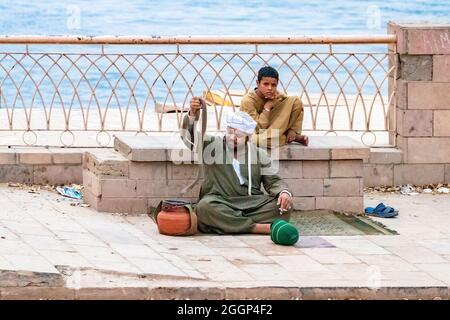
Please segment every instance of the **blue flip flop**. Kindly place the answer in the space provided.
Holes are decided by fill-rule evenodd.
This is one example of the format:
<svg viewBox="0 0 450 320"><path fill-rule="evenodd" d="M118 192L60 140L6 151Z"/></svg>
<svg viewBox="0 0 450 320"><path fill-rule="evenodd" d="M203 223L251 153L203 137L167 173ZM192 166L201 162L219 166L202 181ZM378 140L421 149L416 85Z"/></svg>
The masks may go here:
<svg viewBox="0 0 450 320"><path fill-rule="evenodd" d="M365 208L365 214L369 216L371 216L383 218L390 218L394 217L398 215L398 210L395 209L389 206L385 206L383 203L379 203L375 208L371 207L369 207Z"/></svg>
<svg viewBox="0 0 450 320"><path fill-rule="evenodd" d="M66 197L67 197L80 200L81 198L82 200L82 195L79 191L74 188L63 186L65 187L56 187L56 190L62 195Z"/></svg>

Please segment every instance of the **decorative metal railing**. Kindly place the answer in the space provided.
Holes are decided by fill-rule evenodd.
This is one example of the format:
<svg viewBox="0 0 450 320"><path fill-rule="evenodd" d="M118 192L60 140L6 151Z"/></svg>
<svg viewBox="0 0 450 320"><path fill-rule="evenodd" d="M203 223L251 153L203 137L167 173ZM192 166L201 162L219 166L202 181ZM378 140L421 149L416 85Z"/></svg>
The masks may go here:
<svg viewBox="0 0 450 320"><path fill-rule="evenodd" d="M395 51L382 50L378 52L337 52L336 47L346 44L355 49L367 44L378 45L395 44L395 35L381 36L313 37L109 37L50 37L28 36L0 37L0 139L2 145L9 144L85 146L95 144L103 146L111 145L111 135L118 132L132 134L155 132L176 132L180 125L183 112L187 111L190 98L195 95L203 95L209 104L209 130L223 130L224 113L237 109L243 94L254 87L258 69L264 65L270 65L278 69L280 74L279 91L300 96L304 106L303 132L314 134L357 134L366 145L381 144L377 139L378 133L395 132L395 95L396 63L388 63L389 58L396 59ZM303 52L303 48L320 47L326 51ZM390 76L394 84L388 95L387 81Z"/></svg>

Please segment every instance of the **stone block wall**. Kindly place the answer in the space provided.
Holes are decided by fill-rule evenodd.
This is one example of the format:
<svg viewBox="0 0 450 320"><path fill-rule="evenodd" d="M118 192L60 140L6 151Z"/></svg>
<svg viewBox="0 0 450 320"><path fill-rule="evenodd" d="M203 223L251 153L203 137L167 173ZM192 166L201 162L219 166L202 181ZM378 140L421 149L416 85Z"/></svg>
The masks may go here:
<svg viewBox="0 0 450 320"><path fill-rule="evenodd" d="M86 201L99 211L116 212L126 212L132 214L147 213L150 208L156 206L161 199L172 198L180 198L180 191L195 179L197 171L196 165L191 163L189 155L182 164L175 162L175 158L182 153L178 141L159 143L156 137L149 138L135 137L123 137L115 141L115 150L98 150L86 153L84 159L83 175L85 196ZM279 175L286 180L294 196L294 207L298 210L326 209L351 213L363 213L363 161L368 159L369 149L356 143L345 137L314 137L311 141L311 146L307 148L298 145L286 147L280 154ZM197 202L201 181L185 195L185 199Z"/></svg>
<svg viewBox="0 0 450 320"><path fill-rule="evenodd" d="M375 160L371 157L369 163L365 164L365 186L415 184L422 185L432 183L450 183L450 25L422 24L398 24L391 22L388 25L388 33L397 35L397 43L396 52L394 45L389 45L389 52L397 55L397 59L389 59L390 67L396 63L397 68L396 91L396 108L390 115L390 121L395 123L397 131L390 136L390 144L395 145L401 153L401 161L396 157L390 162ZM394 89L394 76L389 79L389 97Z"/></svg>
<svg viewBox="0 0 450 320"><path fill-rule="evenodd" d="M196 171L192 165L176 165L166 161L148 161L144 162L130 161L120 153L112 149L90 151L84 155L83 174L84 195L85 201L99 211L135 214L146 214L149 208L156 206L161 199L174 198L180 198L180 190L194 179ZM190 201L196 201L200 186L200 183L194 188L183 198Z"/></svg>
<svg viewBox="0 0 450 320"><path fill-rule="evenodd" d="M43 185L47 184L56 185L73 184L82 184L82 150L78 149L31 147L0 147L0 183L12 182L30 184L39 184Z"/></svg>

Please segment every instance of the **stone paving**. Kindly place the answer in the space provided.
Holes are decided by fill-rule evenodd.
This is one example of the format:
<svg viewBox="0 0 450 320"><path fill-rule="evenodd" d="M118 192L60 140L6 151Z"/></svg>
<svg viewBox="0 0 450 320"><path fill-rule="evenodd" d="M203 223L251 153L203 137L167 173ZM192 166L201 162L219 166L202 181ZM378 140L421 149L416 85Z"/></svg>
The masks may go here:
<svg viewBox="0 0 450 320"><path fill-rule="evenodd" d="M31 194L29 188L16 188L1 184L0 189L0 202L2 206L0 213L0 299L23 298L85 299L92 298L128 298L135 299L186 298L212 299L233 298L312 298L449 298L450 274L450 195L430 195L408 196L393 194L365 194L365 205L375 205L381 201L400 210L399 217L392 219L374 219L397 231L400 235L354 236L324 236L302 237L296 246L288 247L274 245L268 236L252 235L227 236L201 235L190 237L167 237L159 234L153 221L148 216L128 216L95 212L92 208L78 206L76 200L64 198L55 192L43 190Z"/></svg>

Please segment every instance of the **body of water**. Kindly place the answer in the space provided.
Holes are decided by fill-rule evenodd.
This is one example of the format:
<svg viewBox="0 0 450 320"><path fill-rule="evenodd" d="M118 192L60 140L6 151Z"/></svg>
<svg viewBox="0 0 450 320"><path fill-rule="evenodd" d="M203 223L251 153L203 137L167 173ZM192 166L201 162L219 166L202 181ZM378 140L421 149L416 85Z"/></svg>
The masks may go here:
<svg viewBox="0 0 450 320"><path fill-rule="evenodd" d="M407 1L401 0L387 1L383 0L365 1L335 1L313 0L300 1L290 0L252 0L248 1L236 0L173 0L169 1L137 0L132 1L116 0L47 1L43 0L26 1L22 0L9 1L0 0L0 34L19 35L29 34L46 35L76 34L89 35L162 35L166 36L177 35L296 35L386 33L386 23L391 20L396 21L417 21L450 22L450 1L421 1L415 0Z"/></svg>

